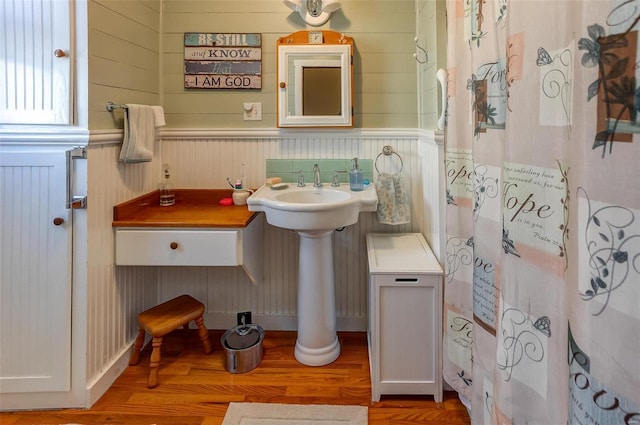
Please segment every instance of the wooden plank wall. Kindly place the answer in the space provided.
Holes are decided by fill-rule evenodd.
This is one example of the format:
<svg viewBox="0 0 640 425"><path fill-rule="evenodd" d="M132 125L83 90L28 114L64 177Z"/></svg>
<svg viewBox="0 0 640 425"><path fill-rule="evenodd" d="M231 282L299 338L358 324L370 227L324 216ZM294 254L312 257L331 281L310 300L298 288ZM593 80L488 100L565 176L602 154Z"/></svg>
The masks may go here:
<svg viewBox="0 0 640 425"><path fill-rule="evenodd" d="M252 1L222 0L199 1L183 0L165 0L162 66L162 92L168 127L187 128L272 128L276 126L276 42L279 37L309 27L280 0L256 0ZM415 29L416 22L414 0L359 1L343 0L341 10L335 12L329 22L318 28L343 32L355 40L354 80L355 128L416 128L417 122L416 65L413 58ZM184 47L184 32L234 32L261 33L263 54L262 90L231 91L190 90L183 87ZM263 121L243 121L242 106L244 102L262 102Z"/></svg>
<svg viewBox="0 0 640 425"><path fill-rule="evenodd" d="M110 100L118 104L127 103L157 104L164 106L167 116L167 128L275 128L276 88L275 74L276 58L275 44L279 37L307 27L305 23L279 0L242 1L226 0L193 1L189 0L139 0L122 1L90 0L88 9L89 19L89 128L94 129L122 128L122 114L109 114L105 109L106 101ZM355 128L414 128L418 126L418 108L415 53L416 12L413 0L362 1L348 0L342 2L342 9L334 13L330 21L319 28L342 32L355 38L354 78ZM263 36L263 77L262 90L216 91L184 89L184 32L207 32L260 32ZM262 102L263 121L244 121L242 111L243 102Z"/></svg>
<svg viewBox="0 0 640 425"><path fill-rule="evenodd" d="M161 104L160 92L161 60L160 54L161 28L161 0L131 0L123 1L101 0L89 0L88 6L89 38L88 48L89 96L89 129L123 129L122 110L112 113L106 112L106 102L111 101L117 104L131 103L157 105Z"/></svg>
<svg viewBox="0 0 640 425"><path fill-rule="evenodd" d="M436 129L437 121L442 107L436 74L439 68L446 68L446 58L445 49L446 37L445 4L444 0L416 0L416 42L419 47L415 47L416 61L418 80L418 127L422 129Z"/></svg>

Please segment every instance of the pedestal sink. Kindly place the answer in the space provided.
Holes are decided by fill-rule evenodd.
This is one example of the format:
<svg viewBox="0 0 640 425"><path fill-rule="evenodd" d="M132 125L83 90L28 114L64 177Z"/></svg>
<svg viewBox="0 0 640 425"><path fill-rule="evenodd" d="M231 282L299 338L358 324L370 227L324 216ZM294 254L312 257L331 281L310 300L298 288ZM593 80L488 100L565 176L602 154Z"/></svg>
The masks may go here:
<svg viewBox="0 0 640 425"><path fill-rule="evenodd" d="M298 308L298 334L294 353L296 358L300 363L311 366L320 366L328 364L337 359L340 353L340 347L336 332L334 275L333 270L333 253L331 236L334 229L351 225L357 222L360 212L375 211L377 207L377 195L373 187L359 192L351 192L348 184L335 187L327 185L319 189L309 186L303 187L292 185L285 189L278 191L264 185L247 200L249 211L264 211L268 224L297 231L300 237L299 257Z"/></svg>

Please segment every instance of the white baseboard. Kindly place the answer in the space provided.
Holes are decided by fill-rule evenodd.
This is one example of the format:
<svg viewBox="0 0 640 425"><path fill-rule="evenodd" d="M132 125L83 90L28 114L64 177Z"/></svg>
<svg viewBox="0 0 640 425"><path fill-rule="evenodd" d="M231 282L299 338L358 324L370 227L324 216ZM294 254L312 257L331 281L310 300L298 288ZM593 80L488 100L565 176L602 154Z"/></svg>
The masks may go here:
<svg viewBox="0 0 640 425"><path fill-rule="evenodd" d="M263 315L252 313L252 323L259 325L266 330L270 330L293 331L297 330L297 316L273 315ZM215 329L222 330L229 329L237 325L235 314L205 313L204 317L205 325L208 329L215 330ZM336 321L337 331L343 331L366 332L367 328L367 317L357 316L337 316Z"/></svg>
<svg viewBox="0 0 640 425"><path fill-rule="evenodd" d="M133 340L123 348L116 356L108 367L103 370L101 374L88 383L86 390L86 408L89 408L102 397L115 381L124 371L128 365L133 344Z"/></svg>
<svg viewBox="0 0 640 425"><path fill-rule="evenodd" d="M0 395L0 412L8 412L28 410L43 410L73 408L84 408L83 401L80 394L70 391L68 392L44 392L22 393L4 393Z"/></svg>

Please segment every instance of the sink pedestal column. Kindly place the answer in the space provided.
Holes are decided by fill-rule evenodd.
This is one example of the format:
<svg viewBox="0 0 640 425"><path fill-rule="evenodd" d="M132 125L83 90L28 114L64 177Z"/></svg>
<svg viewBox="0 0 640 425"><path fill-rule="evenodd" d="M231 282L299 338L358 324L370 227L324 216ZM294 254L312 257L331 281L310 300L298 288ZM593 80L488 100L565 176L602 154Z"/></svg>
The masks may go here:
<svg viewBox="0 0 640 425"><path fill-rule="evenodd" d="M298 334L294 353L296 358L300 363L311 366L321 366L331 363L337 359L340 353L340 347L336 332L335 299L332 236L333 230L321 230L319 231L299 231L300 240L299 253L298 313Z"/></svg>

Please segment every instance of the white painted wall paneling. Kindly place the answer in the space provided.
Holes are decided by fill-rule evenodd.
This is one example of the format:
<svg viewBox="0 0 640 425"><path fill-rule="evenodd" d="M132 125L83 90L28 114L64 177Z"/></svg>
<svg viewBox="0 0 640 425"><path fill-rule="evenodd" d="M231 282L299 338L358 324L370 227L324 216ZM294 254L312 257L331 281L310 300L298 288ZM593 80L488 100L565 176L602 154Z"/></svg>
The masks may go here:
<svg viewBox="0 0 640 425"><path fill-rule="evenodd" d="M235 179L240 175L242 162L245 162L250 186L259 187L264 181L266 158L306 158L339 159L355 157L375 159L385 145L390 145L402 157L404 182L410 192L412 220L410 224L397 226L380 225L373 213L362 213L358 223L333 234L338 327L345 330L366 330L367 305L366 292L367 273L365 235L369 232L423 232L427 238L439 235L432 220L438 220L437 199L430 198L438 194L438 148L433 140L422 141L415 137L309 137L273 138L172 138L162 142L163 161L171 164L177 188L226 188L226 176ZM241 271L234 268L162 268L159 279L161 300L186 292L207 301L207 325L214 328L226 328L235 324L235 314L240 311L252 310L256 322L270 329L296 329L298 237L294 232L266 225L264 230L265 280L261 285L252 285ZM399 172L399 163L396 156L386 157L382 155L377 162L380 172Z"/></svg>
<svg viewBox="0 0 640 425"><path fill-rule="evenodd" d="M276 86L275 70L276 66L275 47L278 38L292 32L307 29L307 25L279 0L243 1L215 1L207 2L176 0L165 0L163 40L163 101L169 127L180 128L275 128ZM366 2L347 0L341 2L342 8L333 14L329 22L320 28L343 32L355 39L354 71L355 128L416 128L417 122L416 66L413 59L415 27L415 9L413 0L405 0ZM242 32L262 34L262 90L185 90L183 86L184 52L184 32ZM242 117L243 102L262 102L263 120L245 122Z"/></svg>
<svg viewBox="0 0 640 425"><path fill-rule="evenodd" d="M157 285L157 270L152 267L115 267L114 254L114 234L111 224L113 220L113 206L156 189L160 170L157 159L150 163L126 164L117 162L121 144L112 142L103 144L90 144L88 150L88 250L87 259L88 269L87 290L88 310L87 329L87 373L88 381L99 379L121 352L130 346L137 333L137 314L156 304L158 300ZM116 132L113 136L114 141L121 136Z"/></svg>
<svg viewBox="0 0 640 425"><path fill-rule="evenodd" d="M118 104L132 103L156 105L160 103L160 83L161 65L160 58L161 4L160 0L132 0L124 1L90 0L88 9L89 19L89 109L89 123L91 130L104 129L123 128L121 109L110 114L106 109L106 101L112 101Z"/></svg>

